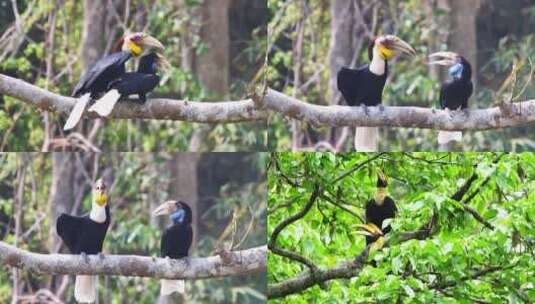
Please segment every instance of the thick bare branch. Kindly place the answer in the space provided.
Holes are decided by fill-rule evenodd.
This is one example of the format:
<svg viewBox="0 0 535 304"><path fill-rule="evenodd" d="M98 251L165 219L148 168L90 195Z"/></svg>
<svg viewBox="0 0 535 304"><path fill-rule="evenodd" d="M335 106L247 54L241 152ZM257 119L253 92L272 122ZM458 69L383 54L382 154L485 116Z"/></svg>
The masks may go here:
<svg viewBox="0 0 535 304"><path fill-rule="evenodd" d="M34 253L0 242L0 262L9 266L46 274L99 275L134 276L173 279L198 279L240 275L257 272L266 271L267 246L262 246L239 251L227 252L223 255L199 258L190 257L178 260L131 255L87 255L87 261L80 255L54 254L46 254Z"/></svg>
<svg viewBox="0 0 535 304"><path fill-rule="evenodd" d="M211 102L197 102L159 98L147 100L144 104L136 102L122 102L118 103L110 117L125 119L145 119L178 120L202 123L228 123L259 120L265 119L267 116L265 112L257 109L252 99L237 101ZM0 94L11 96L36 107L48 111L64 113L69 112L75 103L76 99L55 94L30 84L21 80L0 74ZM87 117L95 118L99 116L94 113L86 113Z"/></svg>
<svg viewBox="0 0 535 304"><path fill-rule="evenodd" d="M535 124L535 99L519 103L507 104L502 107L496 107L485 109L474 109L463 111L447 111L435 109L418 107L401 107L397 106L379 107L359 107L337 106L325 106L306 103L274 90L268 89L263 102L263 106L270 110L295 119L302 120L315 125L345 126L392 127L416 128L459 131L468 130L484 130L531 125Z"/></svg>

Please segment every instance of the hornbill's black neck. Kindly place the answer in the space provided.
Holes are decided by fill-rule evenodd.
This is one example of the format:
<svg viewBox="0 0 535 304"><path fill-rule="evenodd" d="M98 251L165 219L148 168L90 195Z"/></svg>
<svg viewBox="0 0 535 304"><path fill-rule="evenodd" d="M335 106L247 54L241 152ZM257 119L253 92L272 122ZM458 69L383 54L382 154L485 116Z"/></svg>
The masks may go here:
<svg viewBox="0 0 535 304"><path fill-rule="evenodd" d="M472 71L471 64L463 57L461 57L460 62L463 66L463 73L462 71L461 79L470 81L472 77Z"/></svg>

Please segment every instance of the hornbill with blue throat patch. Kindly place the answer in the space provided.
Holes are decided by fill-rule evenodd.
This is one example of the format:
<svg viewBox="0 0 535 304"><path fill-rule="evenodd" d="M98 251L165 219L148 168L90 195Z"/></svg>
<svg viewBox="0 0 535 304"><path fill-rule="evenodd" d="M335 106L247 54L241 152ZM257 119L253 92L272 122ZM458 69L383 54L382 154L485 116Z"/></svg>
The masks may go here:
<svg viewBox="0 0 535 304"><path fill-rule="evenodd" d="M385 234L391 231L390 224L383 228L382 227L384 221L395 217L397 210L396 204L392 198L387 195L386 187L389 185L386 177L382 171L378 171L377 188L374 198L368 201L365 208L365 214L366 224L356 225L361 229L358 233L366 236L366 244L368 245L373 243L371 250L381 249L384 244L384 234Z"/></svg>
<svg viewBox="0 0 535 304"><path fill-rule="evenodd" d="M169 215L172 222L172 225L165 230L161 238L161 256L176 259L187 257L189 249L191 245L193 236L193 231L191 226L192 220L192 211L188 204L182 201L175 201L171 200L164 203L153 211L153 216ZM160 292L162 296L169 295L174 292L185 293L185 284L184 280L170 280L162 279Z"/></svg>
<svg viewBox="0 0 535 304"><path fill-rule="evenodd" d="M81 254L86 258L88 254L99 254L102 250L102 246L110 223L111 217L108 202L107 186L102 179L98 179L95 184L92 195L92 207L89 214L82 216L74 216L62 213L57 220L56 229L58 234L72 254ZM77 301L83 303L90 303L95 302L97 291L97 276L80 275L76 277L74 294Z"/></svg>
<svg viewBox="0 0 535 304"><path fill-rule="evenodd" d="M155 38L147 34L138 32L126 35L118 41L117 46L122 46L120 52L117 47L117 51L100 59L93 64L81 78L75 87L72 96L79 97L70 113L63 130L69 130L75 127L79 120L80 120L87 105L92 100L98 98L107 91L110 83L126 72L125 63L133 57L139 57L143 52L145 48L154 48L163 50L164 46ZM92 109L103 116L107 116L113 107L101 110L97 108ZM108 96L103 96L110 100L112 96ZM102 100L99 104L107 104Z"/></svg>
<svg viewBox="0 0 535 304"><path fill-rule="evenodd" d="M362 66L357 69L343 68L338 72L337 79L337 85L346 102L350 106L376 106L382 104L382 94L388 73L388 61L400 52L415 56L415 50L408 43L393 35L384 35L374 39L368 48L368 56L371 63ZM355 149L358 151L377 151L378 129L375 127L357 127L355 137Z"/></svg>
<svg viewBox="0 0 535 304"><path fill-rule="evenodd" d="M160 76L157 75L158 68L164 66L170 66L162 55L153 52L141 57L137 71L138 72L128 72L122 75L117 79L111 82L108 89L110 95L111 91L116 89L121 99L126 98L130 95L137 94L142 102L146 102L146 94L152 91L160 82Z"/></svg>
<svg viewBox="0 0 535 304"><path fill-rule="evenodd" d="M472 69L470 63L463 57L458 54L451 52L437 52L429 55L430 65L436 65L449 66L448 73L451 79L443 83L441 87L439 100L442 108L448 111L451 110L463 110L468 108L468 101L473 92L473 84L471 80L472 74ZM462 141L462 132L458 131L453 132L449 131L439 131L438 138L438 144L446 144L451 141Z"/></svg>

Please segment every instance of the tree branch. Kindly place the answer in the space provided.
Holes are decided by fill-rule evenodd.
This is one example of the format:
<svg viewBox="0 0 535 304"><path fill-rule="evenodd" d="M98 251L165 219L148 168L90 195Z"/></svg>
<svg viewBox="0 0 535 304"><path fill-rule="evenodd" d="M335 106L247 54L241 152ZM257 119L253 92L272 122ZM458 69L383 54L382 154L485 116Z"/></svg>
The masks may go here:
<svg viewBox="0 0 535 304"><path fill-rule="evenodd" d="M347 126L390 127L418 128L457 131L485 130L531 125L535 124L535 100L518 103L507 104L502 107L496 107L485 109L472 109L464 111L447 111L435 109L418 107L406 107L392 106L368 107L365 111L363 107L333 106L325 106L306 103L269 88L262 102L264 107L270 110L295 119L302 120L315 125Z"/></svg>
<svg viewBox="0 0 535 304"><path fill-rule="evenodd" d="M179 120L201 123L229 123L247 121L262 120L267 118L266 112L258 110L253 100L249 99L240 101L208 102L197 102L159 98L147 100L145 103L135 102L119 102L116 106L110 117L124 119L146 119ZM43 110L54 112L65 113L69 112L74 105L76 100L75 98L62 96L45 90L21 80L0 74L0 94L3 94L14 97L24 102L37 107ZM95 113L86 113L85 117L95 118L99 116Z"/></svg>
<svg viewBox="0 0 535 304"><path fill-rule="evenodd" d="M133 276L172 279L195 279L242 275L266 270L266 264L267 250L266 246L262 246L239 251L227 252L223 255L199 258L190 257L177 260L133 255L88 255L87 263L81 255L55 254L45 254L35 253L20 249L0 241L0 262L9 266L46 274L99 275Z"/></svg>
<svg viewBox="0 0 535 304"><path fill-rule="evenodd" d="M319 185L315 185L313 192L305 206L300 211L288 218L283 221L278 225L274 229L270 238L268 242L268 248L274 253L281 256L294 260L303 264L307 266L313 274L317 269L315 265L308 259L296 253L282 248L277 245L277 239L281 231L289 225L294 222L305 216L311 208L319 195L321 191Z"/></svg>

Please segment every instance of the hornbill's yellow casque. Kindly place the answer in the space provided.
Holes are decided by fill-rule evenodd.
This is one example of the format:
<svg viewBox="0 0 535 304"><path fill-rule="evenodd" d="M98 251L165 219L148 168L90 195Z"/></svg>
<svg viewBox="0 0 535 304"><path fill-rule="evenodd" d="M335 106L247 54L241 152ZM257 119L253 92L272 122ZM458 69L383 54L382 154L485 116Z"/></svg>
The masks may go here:
<svg viewBox="0 0 535 304"><path fill-rule="evenodd" d="M384 243L384 234L388 233L391 229L390 225L382 228L384 220L394 218L397 211L397 208L393 199L387 195L386 190L388 183L386 177L381 170L378 173L377 188L375 198L368 201L366 205L365 212L366 224L358 225L358 227L362 230L358 232L366 236L366 244L375 243L375 248L381 248Z"/></svg>
<svg viewBox="0 0 535 304"><path fill-rule="evenodd" d="M82 254L85 258L87 254L97 254L101 252L103 243L110 223L110 213L108 201L107 187L101 178L95 184L92 195L92 207L90 213L84 216L79 217L62 213L57 220L56 228L59 235L72 254ZM76 277L74 294L77 301L84 303L91 303L95 301L97 288L96 282L97 276L90 276L82 275Z"/></svg>
<svg viewBox="0 0 535 304"><path fill-rule="evenodd" d="M443 83L441 87L439 100L442 109L451 110L462 110L468 108L468 100L473 92L473 85L471 80L472 74L472 69L470 63L463 57L458 54L451 52L438 52L432 54L429 56L430 60L429 64L434 65L434 64L446 66L450 66L448 73L451 79ZM451 141L462 141L462 132L458 132L440 131L438 135L438 140L439 144L446 144Z"/></svg>
<svg viewBox="0 0 535 304"><path fill-rule="evenodd" d="M338 72L337 79L338 88L349 106L376 106L382 104L382 94L388 73L388 66L387 61L393 57L399 52L414 55L415 51L408 43L393 35L385 35L377 38L369 45L368 52L368 56L371 62L356 69L343 68ZM355 149L358 151L377 151L377 128L362 128L360 127L356 129L355 142Z"/></svg>
<svg viewBox="0 0 535 304"><path fill-rule="evenodd" d="M86 107L90 100L98 98L107 91L110 83L126 72L125 64L131 57L139 57L143 52L145 48L153 47L159 49L163 49L163 45L156 39L144 33L134 33L124 36L117 45L121 45L121 51L118 51L104 57L95 62L82 77L74 89L72 95L75 97L80 97L73 108L65 125L64 130L72 129L79 121Z"/></svg>
<svg viewBox="0 0 535 304"><path fill-rule="evenodd" d="M192 221L192 211L187 203L180 201L167 201L153 211L153 216L170 215L172 225L167 228L161 238L161 256L175 259L179 259L188 256L188 252L192 242L193 232L191 225ZM183 280L161 280L161 295L168 295L174 292L185 293L185 284Z"/></svg>
<svg viewBox="0 0 535 304"><path fill-rule="evenodd" d="M167 63L163 56L156 53L150 53L140 58L139 64L137 72L129 72L122 75L117 79L111 82L108 89L109 91L116 90L121 97L121 98L125 98L131 95L137 94L142 102L146 102L146 94L152 91L159 83L160 77L156 74L159 66L168 64Z"/></svg>

